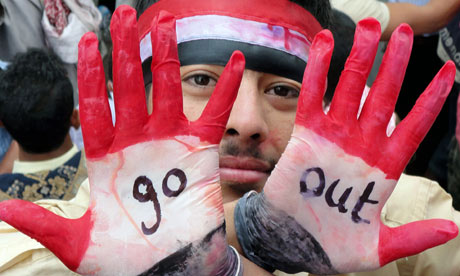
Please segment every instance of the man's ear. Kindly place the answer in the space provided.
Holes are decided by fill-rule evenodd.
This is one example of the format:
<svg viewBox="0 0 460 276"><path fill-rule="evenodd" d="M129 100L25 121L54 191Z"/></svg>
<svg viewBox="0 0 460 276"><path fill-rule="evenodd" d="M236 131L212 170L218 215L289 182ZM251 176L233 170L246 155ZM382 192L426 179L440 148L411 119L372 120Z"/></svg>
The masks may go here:
<svg viewBox="0 0 460 276"><path fill-rule="evenodd" d="M70 123L71 121L71 126L72 126L76 129L77 129L81 126L80 125L79 110L78 109L74 109L72 113Z"/></svg>
<svg viewBox="0 0 460 276"><path fill-rule="evenodd" d="M0 127L4 127L4 125L2 121L0 119Z"/></svg>

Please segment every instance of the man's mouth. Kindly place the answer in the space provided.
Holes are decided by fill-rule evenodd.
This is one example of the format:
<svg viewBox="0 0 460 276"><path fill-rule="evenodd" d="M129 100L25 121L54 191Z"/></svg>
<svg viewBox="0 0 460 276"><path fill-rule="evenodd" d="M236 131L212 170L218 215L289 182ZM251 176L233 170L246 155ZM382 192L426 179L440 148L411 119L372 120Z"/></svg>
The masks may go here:
<svg viewBox="0 0 460 276"><path fill-rule="evenodd" d="M227 181L241 183L252 183L266 180L270 173L271 167L269 163L261 160L250 157L226 156L220 156L220 177L222 181Z"/></svg>

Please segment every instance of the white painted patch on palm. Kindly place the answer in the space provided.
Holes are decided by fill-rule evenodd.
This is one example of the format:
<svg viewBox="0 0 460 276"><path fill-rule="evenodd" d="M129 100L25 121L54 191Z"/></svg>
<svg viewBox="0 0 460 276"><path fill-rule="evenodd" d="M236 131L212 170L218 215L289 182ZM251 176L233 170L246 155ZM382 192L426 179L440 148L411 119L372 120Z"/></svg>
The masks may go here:
<svg viewBox="0 0 460 276"><path fill-rule="evenodd" d="M136 275L145 271L161 260L189 244L200 240L210 232L223 224L224 220L220 187L218 181L218 157L216 145L187 148L184 144L177 141L162 140L147 142L126 148L119 152L106 155L103 158L88 160L91 190L91 209L94 222L91 234L89 247L77 272L88 275L92 271L104 271L103 275ZM133 196L133 190L138 190L142 195L147 195L147 184L141 184L136 188L135 181L140 176L144 176L151 181L158 203L159 209L155 210L154 203L150 198L143 203ZM180 185L179 177L172 175L166 179L166 174L173 169L178 169L184 172L186 183L182 191L176 197L164 195L163 187L165 182L171 191L179 191ZM142 222L149 231L158 222L158 228L152 233L143 233ZM116 258L101 258L101 256L113 256ZM227 248L223 246L220 250L224 252ZM159 224L156 216L160 218Z"/></svg>
<svg viewBox="0 0 460 276"><path fill-rule="evenodd" d="M287 147L270 178L270 185L265 186L264 193L270 203L293 218L320 243L330 260L333 267L342 271L351 268L379 267L378 246L378 240L380 225L380 212L397 182L393 179L387 179L385 174L377 168L372 168L359 158L348 154L335 144L311 131L301 126L296 126L291 139ZM371 181L376 183L367 199L377 201L377 204L359 201ZM340 198L345 194L347 189L351 189L347 198L343 203L345 210L339 211L338 207L329 205L328 201L339 205ZM309 192L302 192L300 182L306 173L305 184ZM320 183L320 173L324 173L324 182ZM338 180L335 190L332 186ZM319 169L307 172L311 168ZM359 208L359 202L364 204Z"/></svg>

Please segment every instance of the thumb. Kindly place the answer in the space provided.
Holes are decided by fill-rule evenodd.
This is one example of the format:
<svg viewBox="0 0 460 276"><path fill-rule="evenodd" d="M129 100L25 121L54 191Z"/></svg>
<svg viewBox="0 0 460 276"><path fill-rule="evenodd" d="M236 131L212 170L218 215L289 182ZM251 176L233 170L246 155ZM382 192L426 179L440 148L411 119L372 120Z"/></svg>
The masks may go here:
<svg viewBox="0 0 460 276"><path fill-rule="evenodd" d="M31 202L17 199L0 202L0 220L4 221L28 236L35 239L51 251L70 269L74 271L78 268L83 257L88 247L90 239L91 219L91 213L89 209L80 219L69 219L61 217L53 213L42 207Z"/></svg>
<svg viewBox="0 0 460 276"><path fill-rule="evenodd" d="M417 254L425 250L445 243L454 238L458 235L458 227L454 222L442 219L431 219L429 220L417 221L393 228L381 224L379 240L379 257L380 265L382 266L392 261L400 258Z"/></svg>

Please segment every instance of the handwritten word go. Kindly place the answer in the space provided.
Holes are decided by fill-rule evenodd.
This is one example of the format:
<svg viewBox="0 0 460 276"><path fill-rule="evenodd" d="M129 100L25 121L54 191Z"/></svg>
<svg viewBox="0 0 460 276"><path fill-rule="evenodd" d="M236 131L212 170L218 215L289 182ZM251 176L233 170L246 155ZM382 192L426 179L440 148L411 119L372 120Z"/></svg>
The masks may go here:
<svg viewBox="0 0 460 276"><path fill-rule="evenodd" d="M151 235L156 232L160 224L161 220L161 210L157 194L153 186L152 181L148 177L144 176L140 176L136 178L133 187L133 194L134 198L141 202L147 202L152 201L153 205L156 215L156 223L150 228L146 227L144 222L141 223L142 230L145 235ZM163 194L168 197L177 197L185 188L187 183L187 179L185 174L181 169L174 168L169 171L164 177L162 182L162 186ZM171 190L168 186L168 181L171 176L174 176L178 178L180 182L180 187L176 190ZM146 186L146 193L142 193L139 189L141 185Z"/></svg>

